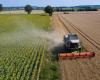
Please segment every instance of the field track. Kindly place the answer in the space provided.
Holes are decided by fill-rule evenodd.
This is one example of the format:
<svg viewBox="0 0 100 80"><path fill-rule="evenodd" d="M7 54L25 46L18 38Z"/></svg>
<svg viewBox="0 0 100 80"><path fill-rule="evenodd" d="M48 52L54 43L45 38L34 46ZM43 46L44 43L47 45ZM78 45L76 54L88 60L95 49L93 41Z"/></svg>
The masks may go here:
<svg viewBox="0 0 100 80"><path fill-rule="evenodd" d="M66 19L65 20L64 16L58 16L60 20L64 26L68 31L70 33L72 33L68 28L65 23L64 23L62 19L64 19L67 23L68 21L68 25L69 23L71 27L75 30L84 38L95 47L99 50L100 50L100 43L99 43L95 40L89 36L81 30L78 28L72 23ZM88 50L87 49L87 51L88 51Z"/></svg>
<svg viewBox="0 0 100 80"><path fill-rule="evenodd" d="M91 36L89 35L81 29L77 28L79 27L75 25L70 21L68 20L70 19L67 19L66 15L60 14L56 15L55 16L54 14L53 19L63 25L60 25L62 27L59 27L58 23L55 23L54 26L55 26L55 24L58 26L58 28L62 29L61 28L64 28L58 33L62 35L61 39L62 38L64 34L69 33L73 33L73 32L78 34L83 42L82 42L84 47L85 47L87 51L95 51L96 53L96 57L91 59L88 58L84 59L67 60L61 60L59 61L60 65L61 72L62 76L62 80L100 80L99 75L100 77L100 67L99 69L100 65L99 53L100 51L99 52L100 48L100 43L95 39ZM65 33L63 32L64 30L65 32Z"/></svg>

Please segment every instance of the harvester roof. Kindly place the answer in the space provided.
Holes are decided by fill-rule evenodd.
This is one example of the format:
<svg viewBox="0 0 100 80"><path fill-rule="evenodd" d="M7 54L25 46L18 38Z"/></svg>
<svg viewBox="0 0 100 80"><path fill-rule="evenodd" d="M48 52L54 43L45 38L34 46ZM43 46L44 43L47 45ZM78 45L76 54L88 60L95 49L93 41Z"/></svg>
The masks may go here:
<svg viewBox="0 0 100 80"><path fill-rule="evenodd" d="M70 41L72 43L79 43L80 41L77 35L78 34L74 34L70 33L72 34L65 35L66 40Z"/></svg>

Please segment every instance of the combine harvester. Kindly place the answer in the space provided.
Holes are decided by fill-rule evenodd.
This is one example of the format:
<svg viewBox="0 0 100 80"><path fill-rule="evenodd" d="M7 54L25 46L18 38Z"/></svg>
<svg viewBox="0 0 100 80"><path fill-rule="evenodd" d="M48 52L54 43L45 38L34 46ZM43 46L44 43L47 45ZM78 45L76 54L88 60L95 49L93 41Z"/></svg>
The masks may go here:
<svg viewBox="0 0 100 80"><path fill-rule="evenodd" d="M95 56L95 53L93 52L83 52L83 49L81 45L81 42L78 36L75 34L70 33L70 34L64 36L64 44L66 52L64 53L59 53L58 55L59 59L62 59L60 60L65 59L70 58L68 59L80 58L93 57Z"/></svg>

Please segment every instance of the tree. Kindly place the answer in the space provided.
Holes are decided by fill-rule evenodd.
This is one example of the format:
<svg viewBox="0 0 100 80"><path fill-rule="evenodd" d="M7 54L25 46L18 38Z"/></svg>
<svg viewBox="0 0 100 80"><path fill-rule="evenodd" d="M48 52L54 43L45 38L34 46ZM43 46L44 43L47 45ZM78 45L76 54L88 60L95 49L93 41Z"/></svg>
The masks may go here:
<svg viewBox="0 0 100 80"><path fill-rule="evenodd" d="M53 8L52 7L48 5L48 6L45 7L44 11L50 15L48 16L52 16L53 10Z"/></svg>
<svg viewBox="0 0 100 80"><path fill-rule="evenodd" d="M27 5L25 6L25 10L29 15L31 13L33 8L32 7L31 5Z"/></svg>
<svg viewBox="0 0 100 80"><path fill-rule="evenodd" d="M0 5L0 11L4 10L3 9L3 7L1 3Z"/></svg>

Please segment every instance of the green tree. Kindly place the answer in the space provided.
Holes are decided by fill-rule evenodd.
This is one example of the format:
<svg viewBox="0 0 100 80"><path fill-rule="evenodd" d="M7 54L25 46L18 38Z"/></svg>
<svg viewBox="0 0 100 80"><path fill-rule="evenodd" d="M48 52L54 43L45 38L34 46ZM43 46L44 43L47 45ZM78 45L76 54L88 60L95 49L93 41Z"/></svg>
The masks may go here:
<svg viewBox="0 0 100 80"><path fill-rule="evenodd" d="M51 15L52 17L53 9L52 7L48 5L49 6L46 6L44 10L46 14L47 13L48 13L50 17Z"/></svg>
<svg viewBox="0 0 100 80"><path fill-rule="evenodd" d="M1 3L0 5L0 11L4 10L3 9L3 7Z"/></svg>
<svg viewBox="0 0 100 80"><path fill-rule="evenodd" d="M25 10L29 15L32 11L32 6L30 5L26 5L25 8Z"/></svg>

